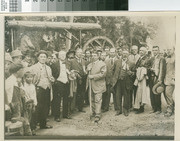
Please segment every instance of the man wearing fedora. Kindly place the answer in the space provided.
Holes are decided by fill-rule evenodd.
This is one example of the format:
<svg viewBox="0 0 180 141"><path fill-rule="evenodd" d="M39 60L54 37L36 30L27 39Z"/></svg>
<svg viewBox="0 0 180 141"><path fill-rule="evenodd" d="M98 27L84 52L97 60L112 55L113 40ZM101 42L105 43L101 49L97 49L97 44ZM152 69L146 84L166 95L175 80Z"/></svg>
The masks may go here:
<svg viewBox="0 0 180 141"><path fill-rule="evenodd" d="M67 118L70 119L70 113L68 105L68 98L70 93L69 89L70 90L68 75L69 75L69 66L66 60L66 52L62 50L62 51L59 52L58 56L59 60L54 64L52 66L52 74L55 79L55 81L53 85L53 96L52 107L54 118L55 121L60 122L60 108L61 98L63 98L63 118Z"/></svg>
<svg viewBox="0 0 180 141"><path fill-rule="evenodd" d="M156 88L161 85L164 84L165 70L166 69L165 66L165 60L164 58L160 56L160 51L159 46L153 46L152 51L154 56L151 59L151 67L149 77L150 96L151 103L152 109L153 110L149 113L153 113L160 114L161 112L161 93L157 93L157 92ZM158 85L155 84L159 83L158 84ZM154 90L153 88L154 86Z"/></svg>
<svg viewBox="0 0 180 141"><path fill-rule="evenodd" d="M49 110L50 104L50 100L51 86L53 81L54 83L54 78L53 78L51 69L48 65L47 67L46 63L48 55L46 51L42 50L40 50L37 55L38 61L38 63L37 63L32 66L31 67L32 73L33 71L35 75L34 79L34 83L36 87L37 97L37 115L40 126L40 129L48 129L53 127L51 126L46 124L47 117Z"/></svg>
<svg viewBox="0 0 180 141"><path fill-rule="evenodd" d="M168 117L172 115L174 111L174 107L175 105L173 97L175 86L175 57L174 48L168 48L167 51L166 66L166 70L165 74L166 73L164 81L165 85L165 91L164 95L167 103L167 109L165 113L166 114L164 115Z"/></svg>

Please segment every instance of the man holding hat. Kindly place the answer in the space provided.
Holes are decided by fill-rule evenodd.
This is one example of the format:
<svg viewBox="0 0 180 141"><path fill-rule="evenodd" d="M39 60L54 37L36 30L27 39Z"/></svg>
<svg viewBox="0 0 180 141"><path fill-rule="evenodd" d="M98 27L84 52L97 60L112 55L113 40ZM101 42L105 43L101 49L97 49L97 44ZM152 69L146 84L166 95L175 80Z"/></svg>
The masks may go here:
<svg viewBox="0 0 180 141"><path fill-rule="evenodd" d="M153 46L152 51L154 56L151 59L151 67L149 79L150 95L152 110L154 110L150 113L155 113L157 114L161 113L161 92L160 94L156 93L156 89L153 93L153 86L154 88L158 86L159 85L154 85L158 83L158 84L162 84L164 83L165 71L166 68L165 67L166 63L165 65L165 59L161 57L160 56L159 52L160 54L159 46Z"/></svg>
<svg viewBox="0 0 180 141"><path fill-rule="evenodd" d="M23 56L20 50L16 49L17 50L13 50L11 53L11 55L13 62L13 63L18 64L16 63L21 63L22 59L22 55Z"/></svg>
<svg viewBox="0 0 180 141"><path fill-rule="evenodd" d="M37 55L38 59L38 63L34 64L36 65L31 66L31 70L35 75L34 80L35 86L36 84L37 100L37 114L41 129L47 129L52 128L52 126L48 126L46 123L47 116L49 111L50 103L50 97L51 87L51 83L54 82L54 78L53 78L51 69L48 65L47 67L46 63L48 55L45 50L40 50Z"/></svg>
<svg viewBox="0 0 180 141"><path fill-rule="evenodd" d="M85 84L86 80L86 76L83 68L82 50L81 48L77 48L75 54L75 58L70 61L70 71L74 70L79 74L78 76L80 77L77 77L77 85L76 100L76 105L79 111L80 112L86 112L84 111L83 111L84 101L85 90L86 82Z"/></svg>

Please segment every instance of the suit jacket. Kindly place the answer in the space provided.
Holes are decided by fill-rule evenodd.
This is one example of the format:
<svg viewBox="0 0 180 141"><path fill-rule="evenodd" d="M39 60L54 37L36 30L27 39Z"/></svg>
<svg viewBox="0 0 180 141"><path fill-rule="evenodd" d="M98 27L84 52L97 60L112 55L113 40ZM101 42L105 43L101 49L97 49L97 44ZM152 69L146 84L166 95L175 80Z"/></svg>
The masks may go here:
<svg viewBox="0 0 180 141"><path fill-rule="evenodd" d="M114 70L114 64L112 64L111 61L111 59L109 58L105 60L106 68L107 66L106 80L106 84L109 85L109 84L112 85L112 81ZM115 57L114 62L115 63L116 60L118 60L117 57Z"/></svg>
<svg viewBox="0 0 180 141"><path fill-rule="evenodd" d="M71 61L70 66L70 70L77 70L80 76L83 77L85 74L83 70L83 62L79 63L77 59L78 58L75 58Z"/></svg>
<svg viewBox="0 0 180 141"><path fill-rule="evenodd" d="M122 61L123 60L119 59L115 61L114 68L114 74L112 80L112 86L113 88L116 84L119 78L120 73L122 68ZM124 79L124 80L126 84L126 88L129 89L131 89L132 88L134 79L133 78L133 74L129 74L134 72L131 70L133 69L133 65L131 65L131 63L127 60L126 64L127 63L129 67L129 71L128 69L127 74Z"/></svg>
<svg viewBox="0 0 180 141"><path fill-rule="evenodd" d="M106 90L106 83L105 79L106 75L106 65L103 61L99 61L99 59L95 64L91 63L88 65L92 65L92 68L90 72L90 75L93 75L93 79L91 81L91 86L94 93L104 93Z"/></svg>
<svg viewBox="0 0 180 141"><path fill-rule="evenodd" d="M155 57L152 57L150 61L151 61L151 66L153 69L155 64L156 66L157 64L158 68L155 68L155 73L154 71L150 71L151 76L149 77L154 76L156 76L158 81L162 81L163 83L165 76L166 67L166 63L165 59L159 56Z"/></svg>
<svg viewBox="0 0 180 141"><path fill-rule="evenodd" d="M35 75L34 79L34 83L36 86L39 82L41 76L40 72L41 74L41 66L39 62L30 67L30 69ZM50 67L45 64L45 65L47 72L48 78L51 78L52 76L52 71Z"/></svg>
<svg viewBox="0 0 180 141"><path fill-rule="evenodd" d="M144 67L148 69L152 68L151 67L151 62L148 56L146 55L141 58L142 57L140 57L137 62L136 64L136 68L140 67Z"/></svg>
<svg viewBox="0 0 180 141"><path fill-rule="evenodd" d="M166 58L166 69L165 80L164 81L165 85L175 85L175 56L174 55L170 58Z"/></svg>
<svg viewBox="0 0 180 141"><path fill-rule="evenodd" d="M52 76L57 80L58 76L59 78L60 72L60 64L59 59L58 61L51 65L52 72ZM70 65L69 65L68 61L65 61L66 69L70 70L68 69L70 69Z"/></svg>

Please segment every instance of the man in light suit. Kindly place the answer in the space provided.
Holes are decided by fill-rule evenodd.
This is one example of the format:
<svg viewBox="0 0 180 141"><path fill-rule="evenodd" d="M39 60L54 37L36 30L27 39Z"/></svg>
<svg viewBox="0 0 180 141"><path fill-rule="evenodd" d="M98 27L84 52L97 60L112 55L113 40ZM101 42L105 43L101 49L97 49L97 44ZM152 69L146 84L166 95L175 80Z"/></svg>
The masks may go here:
<svg viewBox="0 0 180 141"><path fill-rule="evenodd" d="M164 83L165 73L165 68L166 70L165 66L165 64L166 66L164 57L160 57L160 53L159 46L153 46L152 51L154 56L150 59L151 65L149 80L150 94L151 103L152 109L151 113L153 113L160 114L161 112L161 94L154 94L152 90L154 85L157 83Z"/></svg>
<svg viewBox="0 0 180 141"><path fill-rule="evenodd" d="M66 52L62 50L63 51L60 51L58 55L59 59L56 63L52 65L52 74L55 79L55 81L53 85L53 96L52 107L54 118L55 121L60 122L60 108L61 96L63 99L63 118L67 118L70 119L68 104L69 90L70 90L69 83L68 74L69 76L69 66L66 60Z"/></svg>
<svg viewBox="0 0 180 141"><path fill-rule="evenodd" d="M101 114L102 95L106 90L106 84L105 80L106 74L106 64L102 61L98 59L99 57L97 52L96 52L92 54L93 60L93 62L88 65L87 70L89 72L88 77L89 81L89 85L90 91L89 90L90 98L90 107L92 114L91 112L91 117L94 116L95 116L95 122L98 122L100 120Z"/></svg>
<svg viewBox="0 0 180 141"><path fill-rule="evenodd" d="M35 74L34 81L36 87L37 97L37 115L40 125L40 129L48 129L53 127L51 126L46 124L46 121L49 110L50 104L50 97L51 87L51 83L54 82L54 77L53 79L51 68L45 64L47 59L48 55L45 50L40 50L38 54L37 55L38 59L38 63L37 63L32 66L31 67L31 71Z"/></svg>
<svg viewBox="0 0 180 141"><path fill-rule="evenodd" d="M166 73L164 81L166 88L165 86L165 91L164 95L167 103L167 109L165 115L165 116L169 117L170 116L174 113L174 108L175 104L174 102L173 95L175 87L175 57L174 48L168 48L167 51L166 66Z"/></svg>

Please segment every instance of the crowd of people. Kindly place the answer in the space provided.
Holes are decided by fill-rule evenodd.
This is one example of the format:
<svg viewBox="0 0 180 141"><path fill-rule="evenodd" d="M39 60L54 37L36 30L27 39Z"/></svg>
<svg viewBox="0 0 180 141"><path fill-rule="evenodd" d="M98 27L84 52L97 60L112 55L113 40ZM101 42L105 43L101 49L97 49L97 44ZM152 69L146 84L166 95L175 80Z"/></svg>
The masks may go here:
<svg viewBox="0 0 180 141"><path fill-rule="evenodd" d="M36 128L39 124L40 129L46 129L53 128L52 126L47 124L48 120L48 115L51 114L56 122L60 122L62 118L73 119L72 114L74 111L85 112L84 107L89 105L90 109L90 119L97 123L101 118L104 112L108 112L109 110L111 96L113 96L113 100L115 116L122 114L127 117L131 111L135 112L137 114L143 113L145 104L147 104L149 99L153 110L149 113L159 114L162 112L161 105L161 96L163 93L167 104L166 112L163 115L169 117L174 113L174 101L173 97L175 85L175 59L174 48L169 48L164 52L160 51L160 46L152 46L152 53L145 47L140 47L133 45L130 49L114 48L105 47L104 49L96 49L98 50L86 49L84 53L80 47L75 50L62 50L58 52L48 52L44 50L40 50L37 54L35 58L33 53L29 51L23 52L17 49L12 51L11 53L5 53L5 120L14 122L19 121L23 122L24 131L24 135L35 135Z"/></svg>

